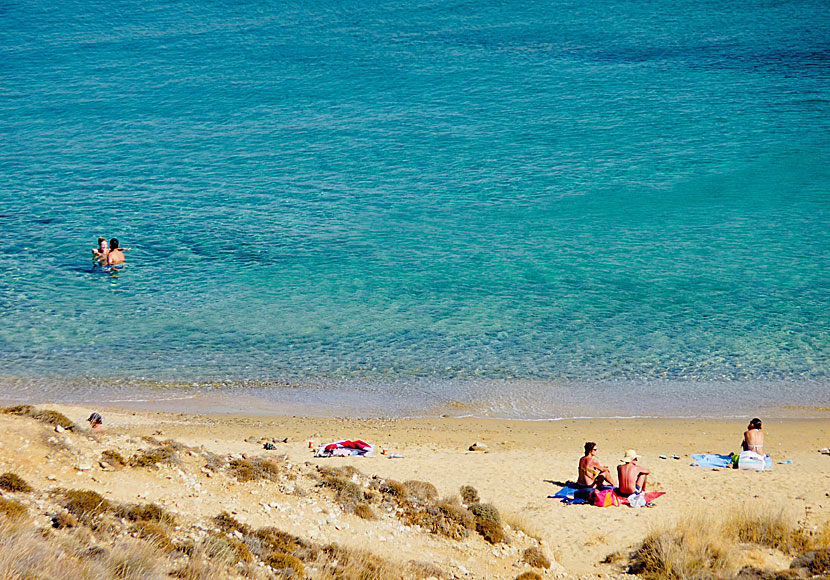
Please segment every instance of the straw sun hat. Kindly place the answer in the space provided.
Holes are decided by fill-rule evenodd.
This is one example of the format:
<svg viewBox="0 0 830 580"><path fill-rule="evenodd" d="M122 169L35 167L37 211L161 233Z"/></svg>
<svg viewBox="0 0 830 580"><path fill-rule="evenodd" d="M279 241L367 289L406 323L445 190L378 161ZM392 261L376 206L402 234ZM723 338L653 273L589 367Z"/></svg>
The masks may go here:
<svg viewBox="0 0 830 580"><path fill-rule="evenodd" d="M624 463L628 463L634 460L639 459L639 456L634 449L630 449L625 452L625 456L620 461Z"/></svg>

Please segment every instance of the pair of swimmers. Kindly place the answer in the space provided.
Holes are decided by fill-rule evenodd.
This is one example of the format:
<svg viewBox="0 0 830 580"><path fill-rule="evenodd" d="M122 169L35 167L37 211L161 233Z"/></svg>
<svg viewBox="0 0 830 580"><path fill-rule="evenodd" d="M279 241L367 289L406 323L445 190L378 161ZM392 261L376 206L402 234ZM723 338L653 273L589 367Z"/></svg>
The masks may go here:
<svg viewBox="0 0 830 580"><path fill-rule="evenodd" d="M113 265L121 264L126 261L124 252L130 250L130 248L123 248L119 247L119 242L117 238L112 238L108 243L105 237L98 237L98 248L92 249L93 257L98 260L100 264Z"/></svg>
<svg viewBox="0 0 830 580"><path fill-rule="evenodd" d="M600 487L604 485L614 486L617 494L625 498L634 493L643 492L646 487L647 477L651 472L638 464L639 456L634 449L627 450L617 469L617 474L619 481L618 485L609 467L601 465L596 458L597 446L596 442L586 442L584 447L585 453L579 462L579 475L577 483L585 487Z"/></svg>

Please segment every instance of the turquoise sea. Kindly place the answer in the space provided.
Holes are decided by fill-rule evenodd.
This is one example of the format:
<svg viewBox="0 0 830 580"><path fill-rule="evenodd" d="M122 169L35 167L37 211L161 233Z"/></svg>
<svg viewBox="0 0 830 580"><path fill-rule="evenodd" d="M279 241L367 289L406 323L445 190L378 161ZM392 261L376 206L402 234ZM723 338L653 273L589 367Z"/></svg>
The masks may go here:
<svg viewBox="0 0 830 580"><path fill-rule="evenodd" d="M732 416L785 413L780 406L830 407L830 11L825 0L597 2L386 0L321 2L0 0L0 401L149 402L194 410L210 395L228 410L369 415L469 414L521 418L634 415ZM91 262L97 236L116 237L129 248L127 266L111 273Z"/></svg>

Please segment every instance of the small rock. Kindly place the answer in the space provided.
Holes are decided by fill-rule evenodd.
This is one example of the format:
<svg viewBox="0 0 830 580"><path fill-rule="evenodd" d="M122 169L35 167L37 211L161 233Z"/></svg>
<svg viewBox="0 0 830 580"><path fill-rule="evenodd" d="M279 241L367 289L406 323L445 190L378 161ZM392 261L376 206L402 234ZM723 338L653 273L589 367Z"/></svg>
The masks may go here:
<svg viewBox="0 0 830 580"><path fill-rule="evenodd" d="M54 429L56 433L63 433L65 430L62 426L58 425L56 425Z"/></svg>
<svg viewBox="0 0 830 580"><path fill-rule="evenodd" d="M482 451L487 450L488 446L485 444L479 442L475 442L469 447L469 451Z"/></svg>
<svg viewBox="0 0 830 580"><path fill-rule="evenodd" d="M81 462L77 464L76 469L80 471L87 471L92 469L92 464L87 462Z"/></svg>

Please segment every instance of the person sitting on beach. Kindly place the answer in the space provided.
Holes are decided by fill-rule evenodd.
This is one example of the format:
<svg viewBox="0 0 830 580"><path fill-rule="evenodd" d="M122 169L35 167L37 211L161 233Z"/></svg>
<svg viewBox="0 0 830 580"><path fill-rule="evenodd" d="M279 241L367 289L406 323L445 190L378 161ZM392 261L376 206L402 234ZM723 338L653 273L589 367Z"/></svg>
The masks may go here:
<svg viewBox="0 0 830 580"><path fill-rule="evenodd" d="M87 420L90 424L91 431L103 431L104 427L103 426L103 422L102 417L98 412L93 412Z"/></svg>
<svg viewBox="0 0 830 580"><path fill-rule="evenodd" d="M594 442L586 442L584 446L584 455L579 461L579 475L576 483L585 487L599 487L603 485L617 486L609 469L609 467L601 465L595 457L597 452L597 444Z"/></svg>
<svg viewBox="0 0 830 580"><path fill-rule="evenodd" d="M98 248L93 248L92 252L94 258L102 262L106 260L107 255L109 252L109 246L106 238L102 237L98 237Z"/></svg>
<svg viewBox="0 0 830 580"><path fill-rule="evenodd" d="M117 238L112 238L109 243L110 249L106 256L106 261L107 265L114 265L121 264L125 262L125 256L122 249L119 247L119 243Z"/></svg>
<svg viewBox="0 0 830 580"><path fill-rule="evenodd" d="M651 471L642 467L638 463L639 457L634 449L628 449L621 461L623 462L617 468L619 479L619 487L614 491L621 497L627 497L634 493L639 493L645 491L647 478Z"/></svg>
<svg viewBox="0 0 830 580"><path fill-rule="evenodd" d="M743 451L751 451L763 456L764 454L764 434L762 430L762 421L758 418L753 418L750 422L745 432L741 447Z"/></svg>

